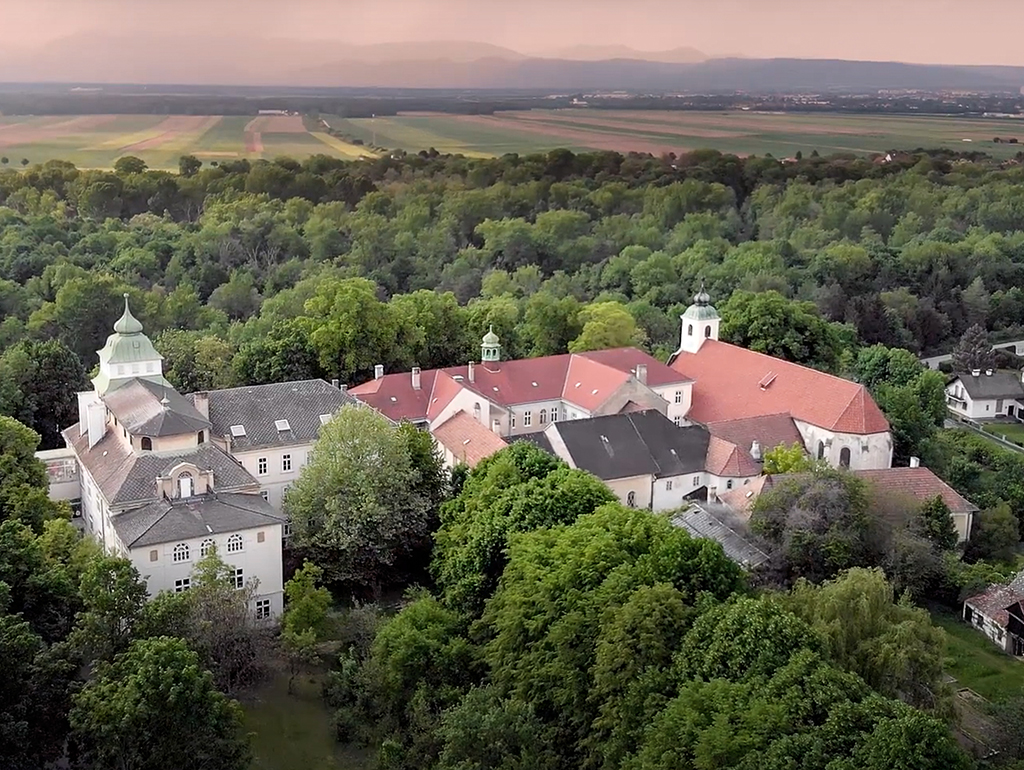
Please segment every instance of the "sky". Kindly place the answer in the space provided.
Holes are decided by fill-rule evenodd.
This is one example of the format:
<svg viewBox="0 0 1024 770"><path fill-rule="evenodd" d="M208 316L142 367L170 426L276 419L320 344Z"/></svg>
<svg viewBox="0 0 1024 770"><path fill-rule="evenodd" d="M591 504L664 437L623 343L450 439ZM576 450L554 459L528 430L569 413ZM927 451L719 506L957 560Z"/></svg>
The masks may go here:
<svg viewBox="0 0 1024 770"><path fill-rule="evenodd" d="M1020 44L1019 0L0 0L0 29L17 31L17 35L4 34L3 47L30 48L70 35L87 32L162 34L227 31L240 35L358 43L457 40L488 42L528 53L547 53L578 44L622 44L645 51L690 46L712 55L742 55L750 57L836 58L933 63L1024 65L1024 45Z"/></svg>

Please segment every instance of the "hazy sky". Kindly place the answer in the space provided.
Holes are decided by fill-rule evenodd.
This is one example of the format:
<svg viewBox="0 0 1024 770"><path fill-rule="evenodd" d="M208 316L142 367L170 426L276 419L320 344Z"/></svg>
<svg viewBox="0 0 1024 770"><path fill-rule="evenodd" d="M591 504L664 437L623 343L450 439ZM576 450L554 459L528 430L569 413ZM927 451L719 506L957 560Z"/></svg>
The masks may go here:
<svg viewBox="0 0 1024 770"><path fill-rule="evenodd" d="M713 55L780 56L911 61L915 62L1024 65L1024 56L1019 17L1021 0L0 0L0 28L8 30L0 46L30 46L83 31L132 32L230 31L238 34L334 40L356 43L447 40L480 40L532 53L549 51L570 45L619 43L650 51L688 45Z"/></svg>

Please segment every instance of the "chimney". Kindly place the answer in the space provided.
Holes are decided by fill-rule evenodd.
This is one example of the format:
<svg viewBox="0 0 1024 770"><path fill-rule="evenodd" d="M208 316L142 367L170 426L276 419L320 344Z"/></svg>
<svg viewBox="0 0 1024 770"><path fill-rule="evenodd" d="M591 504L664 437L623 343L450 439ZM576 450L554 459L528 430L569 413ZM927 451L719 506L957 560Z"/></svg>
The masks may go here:
<svg viewBox="0 0 1024 770"><path fill-rule="evenodd" d="M205 391L201 391L193 394L193 400L196 410L206 418L209 419L209 393Z"/></svg>
<svg viewBox="0 0 1024 770"><path fill-rule="evenodd" d="M646 385L647 383L647 364L637 364L635 371L635 376L639 383Z"/></svg>
<svg viewBox="0 0 1024 770"><path fill-rule="evenodd" d="M760 443L756 440L753 440L750 449L750 454L753 460L760 463L763 459Z"/></svg>
<svg viewBox="0 0 1024 770"><path fill-rule="evenodd" d="M985 370L986 376L990 376L989 377L993 375L993 370L990 368L989 368Z"/></svg>
<svg viewBox="0 0 1024 770"><path fill-rule="evenodd" d="M475 366L473 361L468 362L467 378L470 383L475 383Z"/></svg>
<svg viewBox="0 0 1024 770"><path fill-rule="evenodd" d="M223 437L225 445L225 450L229 455L232 451L232 437L230 433L225 433Z"/></svg>
<svg viewBox="0 0 1024 770"><path fill-rule="evenodd" d="M381 379L384 375L384 366L380 364L376 364L374 368L374 380Z"/></svg>
<svg viewBox="0 0 1024 770"><path fill-rule="evenodd" d="M979 369L972 369L971 372L971 376L974 377L980 377L981 375L981 370Z"/></svg>
<svg viewBox="0 0 1024 770"><path fill-rule="evenodd" d="M331 386L335 388L339 388L339 379L335 378L331 380Z"/></svg>
<svg viewBox="0 0 1024 770"><path fill-rule="evenodd" d="M421 389L421 371L420 367L413 367L411 371L411 376L412 388L417 391Z"/></svg>
<svg viewBox="0 0 1024 770"><path fill-rule="evenodd" d="M338 387L342 393L347 393L348 388L348 384L342 384Z"/></svg>
<svg viewBox="0 0 1024 770"><path fill-rule="evenodd" d="M915 456L911 456L909 462L909 468L916 468L920 467L920 458Z"/></svg>

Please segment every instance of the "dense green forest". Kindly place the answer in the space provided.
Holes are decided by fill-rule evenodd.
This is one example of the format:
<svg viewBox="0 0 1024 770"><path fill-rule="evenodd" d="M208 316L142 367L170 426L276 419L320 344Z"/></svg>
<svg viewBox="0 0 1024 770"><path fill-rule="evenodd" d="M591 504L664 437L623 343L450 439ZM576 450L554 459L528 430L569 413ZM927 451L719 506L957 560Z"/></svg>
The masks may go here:
<svg viewBox="0 0 1024 770"><path fill-rule="evenodd" d="M322 439L351 461L345 473L312 462L285 503L295 525L293 556L310 561L290 583L280 646L298 671L323 659L332 669L325 690L339 740L372 746L380 768L476 770L577 767L632 770L777 767L838 770L972 767L950 733L957 719L943 675L943 636L912 600L938 600L955 607L964 595L1013 571L1024 512L1024 457L970 432L944 429L944 376L921 367L916 355L995 335L1021 335L1024 321L1024 168L942 153L898 153L892 162L810 157L791 163L706 152L664 158L559 152L478 161L427 153L348 164L327 158L210 164L183 157L179 174L148 171L137 158L121 158L114 172L82 171L63 163L0 172L0 458L0 653L18 663L0 693L0 765L34 767L66 753L80 767L248 766L238 707L228 699L260 679L271 641L248 625L216 555L203 562L192 591L147 602L135 569L76 538L64 507L49 503L35 445L55 446L127 294L181 391L310 376L360 383L381 363L389 370L458 364L478 355L479 339L493 325L509 358L635 344L663 356L676 347L679 314L703 282L723 316L722 336L740 344L858 379L870 389L892 423L898 461L917 455L982 508L966 553L957 548L941 504L913 507L880 497L850 475L809 466L801 482L759 499L752 520L772 558L765 568L746 576L711 542L694 540L657 515L618 507L600 482L526 445L515 445L470 471L443 472L426 435L358 409L336 418ZM326 620L331 599L365 596L412 577L427 585L390 618L365 607L353 611L342 635ZM998 735L1006 762L1020 758L1022 701L1010 703ZM370 467L357 451L368 432L381 444Z"/></svg>

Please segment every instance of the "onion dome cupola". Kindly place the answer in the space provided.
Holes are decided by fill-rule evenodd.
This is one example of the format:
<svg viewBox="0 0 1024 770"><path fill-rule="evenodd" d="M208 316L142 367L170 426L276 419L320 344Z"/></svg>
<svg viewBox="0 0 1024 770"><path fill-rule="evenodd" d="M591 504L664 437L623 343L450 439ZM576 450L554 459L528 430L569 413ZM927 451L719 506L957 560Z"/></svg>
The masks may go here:
<svg viewBox="0 0 1024 770"><path fill-rule="evenodd" d="M711 299L702 282L700 289L694 297L694 301L681 316L682 323L680 352L696 353L706 339L719 340L719 328L721 320L717 310L711 304Z"/></svg>
<svg viewBox="0 0 1024 770"><path fill-rule="evenodd" d="M126 292L124 296L124 311L113 327L114 333L109 336L103 349L99 351L99 374L92 380L97 392L100 396L135 378L143 379L170 386L162 373L162 364L163 358L157 351L150 340L143 332L143 325L131 312L129 304L129 296Z"/></svg>
<svg viewBox="0 0 1024 770"><path fill-rule="evenodd" d="M484 335L481 346L481 362L499 362L501 359L501 347L499 337L493 332L493 326L491 326L488 332Z"/></svg>

